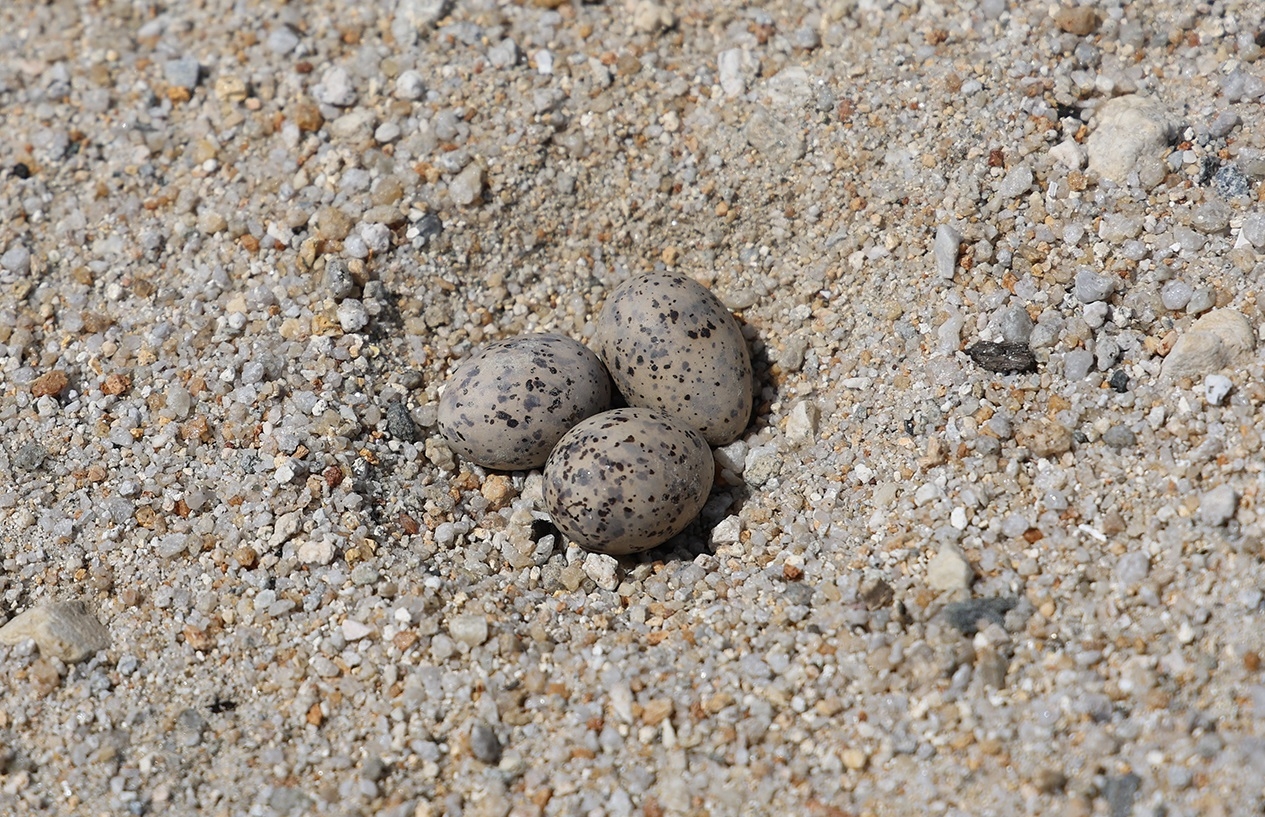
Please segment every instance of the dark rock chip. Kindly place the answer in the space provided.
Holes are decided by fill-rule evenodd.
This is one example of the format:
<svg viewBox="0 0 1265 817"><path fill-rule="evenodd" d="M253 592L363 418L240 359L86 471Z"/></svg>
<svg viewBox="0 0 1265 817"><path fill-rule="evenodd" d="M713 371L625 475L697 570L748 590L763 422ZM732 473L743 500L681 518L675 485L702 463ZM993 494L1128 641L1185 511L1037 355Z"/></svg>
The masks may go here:
<svg viewBox="0 0 1265 817"><path fill-rule="evenodd" d="M976 364L989 371L1006 374L1030 372L1036 371L1037 365L1035 357L1027 344L1019 343L981 341L966 349L966 352Z"/></svg>

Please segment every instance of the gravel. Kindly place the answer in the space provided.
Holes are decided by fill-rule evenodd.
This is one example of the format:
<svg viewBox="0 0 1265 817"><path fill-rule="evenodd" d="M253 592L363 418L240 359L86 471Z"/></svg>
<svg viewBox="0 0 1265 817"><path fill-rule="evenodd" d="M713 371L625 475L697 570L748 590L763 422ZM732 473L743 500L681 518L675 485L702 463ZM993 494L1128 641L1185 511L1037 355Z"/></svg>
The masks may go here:
<svg viewBox="0 0 1265 817"><path fill-rule="evenodd" d="M1196 814L1261 808L1262 484L1265 89L1258 6L1229 0L1197 12L1180 3L1031 4L544 2L405 0L374 4L208 2L192 4L0 4L0 406L0 813L509 815L868 814ZM634 274L658 270L700 279L737 313L756 368L752 423L716 455L716 484L699 518L665 546L634 558L590 557L562 540L543 514L538 472L491 472L457 458L436 434L441 384L482 343L527 332L559 332L588 343L606 296ZM967 351L998 343L1024 366L985 368ZM64 604L82 605L78 628L28 627Z"/></svg>

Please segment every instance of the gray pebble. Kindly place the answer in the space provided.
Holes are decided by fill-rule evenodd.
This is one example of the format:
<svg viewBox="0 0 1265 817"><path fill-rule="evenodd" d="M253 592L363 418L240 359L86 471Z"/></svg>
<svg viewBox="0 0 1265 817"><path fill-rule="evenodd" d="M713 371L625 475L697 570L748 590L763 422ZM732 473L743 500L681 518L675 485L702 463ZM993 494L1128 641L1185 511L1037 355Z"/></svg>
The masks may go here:
<svg viewBox="0 0 1265 817"><path fill-rule="evenodd" d="M1003 199L1013 199L1025 193L1031 188L1034 178L1031 168L1023 163L1011 169L1003 179L998 189L998 195Z"/></svg>
<svg viewBox="0 0 1265 817"><path fill-rule="evenodd" d="M405 442L413 442L418 438L417 428L407 407L402 400L392 400L387 407L386 414L387 430L392 438Z"/></svg>
<svg viewBox="0 0 1265 817"><path fill-rule="evenodd" d="M1251 192L1251 181L1247 176L1236 164L1226 164L1217 170L1212 179L1212 187L1220 197L1231 199L1246 196Z"/></svg>
<svg viewBox="0 0 1265 817"><path fill-rule="evenodd" d="M1223 138L1241 124L1242 120L1238 113L1232 110L1226 110L1219 113L1209 125L1209 134L1215 138Z"/></svg>
<svg viewBox="0 0 1265 817"><path fill-rule="evenodd" d="M26 275L30 269L30 253L24 245L14 243L0 258L0 268L19 276Z"/></svg>
<svg viewBox="0 0 1265 817"><path fill-rule="evenodd" d="M488 765L494 765L499 763L503 750L502 744L493 729L485 723L477 723L471 730L469 739L471 751L475 758Z"/></svg>
<svg viewBox="0 0 1265 817"><path fill-rule="evenodd" d="M47 448L36 442L29 442L20 447L13 455L13 464L16 468L26 471L36 471L42 466L48 455Z"/></svg>
<svg viewBox="0 0 1265 817"><path fill-rule="evenodd" d="M1093 272L1089 269L1082 269L1076 274L1074 287L1075 295L1082 303L1090 303L1107 299L1115 289L1115 280L1110 276Z"/></svg>
<svg viewBox="0 0 1265 817"><path fill-rule="evenodd" d="M348 107L354 104L357 98L357 93L350 76L345 68L339 67L332 67L324 73L319 84L313 90L313 95L321 103L337 107Z"/></svg>
<svg viewBox="0 0 1265 817"><path fill-rule="evenodd" d="M1071 382L1077 382L1085 379L1094 363L1094 356L1089 352L1083 349L1076 349L1065 353L1064 358L1064 377Z"/></svg>
<svg viewBox="0 0 1265 817"><path fill-rule="evenodd" d="M198 86L201 73L201 68L197 60L192 58L182 58L167 61L164 65L164 75L166 80L170 85L191 91Z"/></svg>
<svg viewBox="0 0 1265 817"><path fill-rule="evenodd" d="M196 709L188 708L181 712L176 721L177 740L182 746L190 747L198 745L202 740L202 736L208 724L205 719Z"/></svg>
<svg viewBox="0 0 1265 817"><path fill-rule="evenodd" d="M357 289L357 285L345 262L338 259L332 259L327 262L325 270L325 286L329 297L336 301L341 301L353 295Z"/></svg>
<svg viewBox="0 0 1265 817"><path fill-rule="evenodd" d="M1265 250L1265 213L1259 212L1253 212L1244 217L1241 227L1241 236L1257 250ZM0 259L1 264L4 259Z"/></svg>
<svg viewBox="0 0 1265 817"><path fill-rule="evenodd" d="M949 624L967 637L973 636L980 628L980 622L1004 626L1006 614L1016 606L1018 600L1007 597L970 599L945 605L943 613Z"/></svg>
<svg viewBox="0 0 1265 817"><path fill-rule="evenodd" d="M369 315L363 302L357 299L348 298L338 305L336 313L340 326L344 332L353 333L362 330L369 322Z"/></svg>
<svg viewBox="0 0 1265 817"><path fill-rule="evenodd" d="M1136 443L1136 436L1133 431L1126 426L1122 425L1114 425L1103 434L1102 439L1104 443L1117 450L1134 446Z"/></svg>
<svg viewBox="0 0 1265 817"><path fill-rule="evenodd" d="M1186 310L1187 314L1196 315L1206 312L1215 305L1215 291L1210 287L1204 286L1195 289L1186 305Z"/></svg>
<svg viewBox="0 0 1265 817"><path fill-rule="evenodd" d="M1095 343L1095 356L1098 369L1104 372L1110 370L1120 359L1121 351L1118 341L1114 336L1100 334Z"/></svg>
<svg viewBox="0 0 1265 817"><path fill-rule="evenodd" d="M1190 300L1193 293L1193 287L1184 281L1173 279L1166 283L1161 291L1161 301L1166 309L1176 311L1184 308Z"/></svg>
<svg viewBox="0 0 1265 817"><path fill-rule="evenodd" d="M475 203L482 194L484 181L484 172L482 166L477 162L471 162L449 182L449 194L453 202L460 206L469 206Z"/></svg>
<svg viewBox="0 0 1265 817"><path fill-rule="evenodd" d="M1147 553L1140 551L1131 551L1121 556L1116 562L1113 573L1115 580L1124 587L1134 587L1147 577L1150 567L1150 558Z"/></svg>
<svg viewBox="0 0 1265 817"><path fill-rule="evenodd" d="M743 134L749 145L775 164L790 165L804 155L805 149L804 139L799 130L774 117L764 107L757 107L755 111L749 118L743 128Z"/></svg>
<svg viewBox="0 0 1265 817"><path fill-rule="evenodd" d="M1196 208L1191 223L1194 228L1205 234L1212 234L1224 232L1228 227L1232 212L1228 204L1219 199L1212 199Z"/></svg>
<svg viewBox="0 0 1265 817"><path fill-rule="evenodd" d="M1200 499L1198 514L1201 521L1210 526L1217 527L1225 525L1234 517L1240 497L1237 492L1231 485L1222 484L1204 493Z"/></svg>
<svg viewBox="0 0 1265 817"><path fill-rule="evenodd" d="M1121 776L1111 776L1106 779L1103 789L1103 796L1107 803L1110 817L1129 817L1134 811L1133 806L1141 785L1141 777L1131 772Z"/></svg>
<svg viewBox="0 0 1265 817"><path fill-rule="evenodd" d="M276 28L271 31L266 41L266 47L275 54L282 56L292 53L300 44L300 38L293 29L284 25Z"/></svg>
<svg viewBox="0 0 1265 817"><path fill-rule="evenodd" d="M471 647L479 646L487 640L489 633L487 618L481 614L465 614L454 617L449 624L449 635L455 640Z"/></svg>
<svg viewBox="0 0 1265 817"><path fill-rule="evenodd" d="M401 100L410 101L416 101L422 98L426 92L425 82L422 76L418 71L410 69L403 72L395 79L395 96Z"/></svg>
<svg viewBox="0 0 1265 817"><path fill-rule="evenodd" d="M490 63L497 68L509 68L516 64L520 55L518 47L514 40L510 38L505 38L495 45L488 49L487 55Z"/></svg>

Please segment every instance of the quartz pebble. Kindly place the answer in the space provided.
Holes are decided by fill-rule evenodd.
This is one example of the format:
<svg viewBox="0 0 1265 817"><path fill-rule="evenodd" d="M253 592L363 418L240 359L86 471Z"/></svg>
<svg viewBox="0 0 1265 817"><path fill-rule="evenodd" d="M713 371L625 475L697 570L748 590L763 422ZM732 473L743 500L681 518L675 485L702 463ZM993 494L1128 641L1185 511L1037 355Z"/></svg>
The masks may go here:
<svg viewBox="0 0 1265 817"><path fill-rule="evenodd" d="M942 279L952 279L955 271L961 238L960 234L948 224L942 224L937 227L933 245L933 255L937 272Z"/></svg>
<svg viewBox="0 0 1265 817"><path fill-rule="evenodd" d="M943 547L928 564L927 573L927 584L934 590L944 592L965 589L969 586L973 577L973 572L969 563L960 551L954 547Z"/></svg>
<svg viewBox="0 0 1265 817"><path fill-rule="evenodd" d="M625 408L599 414L575 426L557 444L544 467L544 501L555 525L577 545L599 553L623 555L651 549L678 533L699 514L710 491L715 467L711 452L702 436L692 428L684 428L666 416L644 408Z"/></svg>
<svg viewBox="0 0 1265 817"><path fill-rule="evenodd" d="M746 428L752 408L753 374L747 343L733 315L708 289L686 277L652 272L629 280L610 295L598 318L594 347L629 405L660 410L690 428L698 429L710 445L724 445L736 439Z"/></svg>
<svg viewBox="0 0 1265 817"><path fill-rule="evenodd" d="M1099 107L1096 116L1096 124L1086 143L1089 168L1103 178L1122 183L1143 157L1157 155L1169 144L1176 132L1167 111L1161 103L1151 98L1139 95L1125 95L1108 100Z"/></svg>
<svg viewBox="0 0 1265 817"><path fill-rule="evenodd" d="M1188 330L1181 334L1165 359L1162 370L1163 377L1170 378L1202 375L1215 372L1254 347L1255 341L1251 325L1241 313L1229 308L1224 308L1208 312L1193 323Z"/></svg>
<svg viewBox="0 0 1265 817"><path fill-rule="evenodd" d="M1210 405L1217 406L1221 405L1233 387L1233 383L1228 377L1218 374L1210 374L1204 378L1204 391L1206 400Z"/></svg>
<svg viewBox="0 0 1265 817"><path fill-rule="evenodd" d="M1239 495L1235 488L1228 484L1223 484L1205 492L1200 498L1198 512L1200 521L1210 526L1217 527L1225 525L1234 517L1239 501Z"/></svg>
<svg viewBox="0 0 1265 817"><path fill-rule="evenodd" d="M82 601L49 603L26 610L0 628L0 643L13 645L27 639L34 640L42 655L70 663L77 663L91 657L97 652L110 646L110 634Z"/></svg>

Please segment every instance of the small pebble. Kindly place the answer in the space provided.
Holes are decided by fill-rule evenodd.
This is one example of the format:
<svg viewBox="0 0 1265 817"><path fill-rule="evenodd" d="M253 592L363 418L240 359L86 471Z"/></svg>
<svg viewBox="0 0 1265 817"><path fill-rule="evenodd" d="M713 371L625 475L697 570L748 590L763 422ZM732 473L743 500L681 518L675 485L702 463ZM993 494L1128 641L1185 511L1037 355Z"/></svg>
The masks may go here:
<svg viewBox="0 0 1265 817"><path fill-rule="evenodd" d="M941 592L949 592L968 588L974 576L972 568L962 553L955 547L947 546L940 549L936 556L929 562L927 570L927 584L934 590Z"/></svg>
<svg viewBox="0 0 1265 817"><path fill-rule="evenodd" d="M1211 311L1197 319L1189 329L1180 335L1165 359L1162 369L1163 376L1169 379L1190 376L1198 376L1216 372L1245 352L1254 348L1255 338L1251 325L1242 314L1232 309L1225 308Z"/></svg>
<svg viewBox="0 0 1265 817"><path fill-rule="evenodd" d="M1115 580L1123 586L1129 588L1136 586L1146 578L1150 569L1150 557L1143 551L1131 551L1121 556L1116 562L1113 573Z"/></svg>
<svg viewBox="0 0 1265 817"><path fill-rule="evenodd" d="M502 745L494 730L488 724L480 722L474 725L470 733L469 740L471 752L476 759L488 765L494 765L500 762L503 750Z"/></svg>
<svg viewBox="0 0 1265 817"><path fill-rule="evenodd" d="M1115 280L1110 276L1103 274L1096 273L1088 269L1082 269L1075 275L1075 294L1078 300L1086 304L1104 300L1114 292L1115 286Z"/></svg>
<svg viewBox="0 0 1265 817"><path fill-rule="evenodd" d="M1198 511L1199 518L1203 523L1213 527L1224 526L1235 516L1239 501L1239 494L1231 485L1222 484L1204 493L1200 499Z"/></svg>
<svg viewBox="0 0 1265 817"><path fill-rule="evenodd" d="M1178 279L1173 279L1165 284L1161 291L1161 301L1166 309L1174 311L1184 309L1189 302L1194 291L1190 284Z"/></svg>
<svg viewBox="0 0 1265 817"><path fill-rule="evenodd" d="M350 76L346 69L342 67L336 66L330 68L322 75L320 83L313 89L313 94L318 101L324 104L337 107L348 107L356 103L357 93Z"/></svg>
<svg viewBox="0 0 1265 817"><path fill-rule="evenodd" d="M933 255L937 272L942 279L949 280L953 278L955 272L961 239L960 235L954 228L947 224L942 224L937 227L933 245Z"/></svg>
<svg viewBox="0 0 1265 817"><path fill-rule="evenodd" d="M1064 376L1069 382L1079 382L1087 377L1094 364L1094 355L1088 351L1083 349L1075 349L1066 353L1063 358Z"/></svg>
<svg viewBox="0 0 1265 817"><path fill-rule="evenodd" d="M1132 447L1137 443L1136 436L1132 430L1124 425L1117 424L1112 426L1103 434L1102 439L1107 445L1117 450Z"/></svg>
<svg viewBox="0 0 1265 817"><path fill-rule="evenodd" d="M449 633L452 638L471 647L479 646L487 640L489 633L488 623L486 616L479 614L464 614L454 617L449 624Z"/></svg>
<svg viewBox="0 0 1265 817"><path fill-rule="evenodd" d="M1205 399L1211 406L1220 406L1231 391L1233 384L1230 378L1219 374L1210 374L1205 377L1204 382Z"/></svg>

